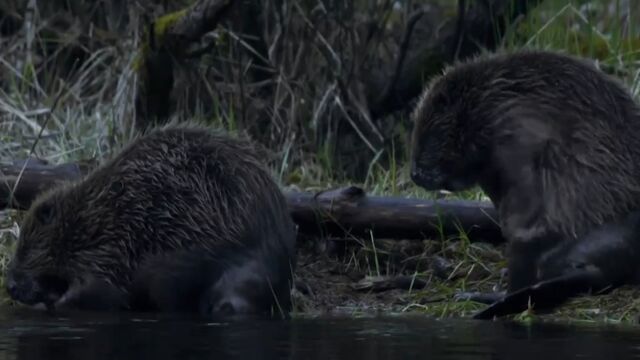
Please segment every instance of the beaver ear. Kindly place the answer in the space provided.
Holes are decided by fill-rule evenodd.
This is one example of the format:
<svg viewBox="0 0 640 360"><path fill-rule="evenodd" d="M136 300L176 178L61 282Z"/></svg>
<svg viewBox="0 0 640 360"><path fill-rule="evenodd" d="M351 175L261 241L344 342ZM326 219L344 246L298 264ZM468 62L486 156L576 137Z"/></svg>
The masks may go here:
<svg viewBox="0 0 640 360"><path fill-rule="evenodd" d="M54 215L54 210L53 206L47 203L43 203L35 210L35 215L38 221L42 224L47 224L51 223Z"/></svg>
<svg viewBox="0 0 640 360"><path fill-rule="evenodd" d="M109 189L112 195L116 197L122 195L124 192L124 184L120 181L116 181L112 183L111 183L109 187Z"/></svg>

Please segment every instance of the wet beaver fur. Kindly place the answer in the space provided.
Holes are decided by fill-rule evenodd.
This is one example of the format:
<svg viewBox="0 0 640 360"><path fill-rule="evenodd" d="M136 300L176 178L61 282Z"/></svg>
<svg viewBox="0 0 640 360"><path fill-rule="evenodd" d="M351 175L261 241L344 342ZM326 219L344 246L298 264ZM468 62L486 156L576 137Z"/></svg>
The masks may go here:
<svg viewBox="0 0 640 360"><path fill-rule="evenodd" d="M426 190L444 189L456 192L479 185L497 208L502 231L508 242L508 291L512 292L533 284L536 280L536 264L543 254L557 246L583 238L588 232L604 223L621 219L640 205L640 110L624 86L586 61L566 55L544 51L524 51L513 54L502 54L479 58L450 67L425 90L413 113L411 179Z"/></svg>
<svg viewBox="0 0 640 360"><path fill-rule="evenodd" d="M113 158L80 181L58 187L40 196L29 209L22 223L16 251L9 265L6 282L8 292L13 299L28 305L43 303L48 307L90 308L100 310L124 309L198 312L206 314L218 310L235 313L289 312L290 306L290 291L295 262L295 229L284 197L248 140L232 137L193 123L156 128L135 139Z"/></svg>
<svg viewBox="0 0 640 360"><path fill-rule="evenodd" d="M152 256L142 263L134 275L131 283L126 292L103 279L87 277L81 286L65 293L65 300L58 301L60 309L67 310L116 311L126 309L134 311L160 311L182 313L195 313L218 316L244 316L285 312L278 301L274 303L269 283L264 281L262 275L268 272L267 265L269 261L239 257L234 254L218 254L214 257L204 252L192 250L183 250ZM272 304L279 308L274 309Z"/></svg>
<svg viewBox="0 0 640 360"><path fill-rule="evenodd" d="M585 293L605 293L627 283L638 284L640 279L640 230L640 211L634 211L620 221L607 223L594 229L581 239L563 243L542 255L537 265L536 284L511 293L475 315L475 319L488 319L525 311L531 304L536 311L547 312L560 305L570 298Z"/></svg>

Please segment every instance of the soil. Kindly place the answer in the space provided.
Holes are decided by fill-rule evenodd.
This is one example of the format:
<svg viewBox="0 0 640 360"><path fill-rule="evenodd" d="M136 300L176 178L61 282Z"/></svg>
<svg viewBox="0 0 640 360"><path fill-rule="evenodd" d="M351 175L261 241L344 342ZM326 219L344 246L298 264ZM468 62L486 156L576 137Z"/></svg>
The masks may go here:
<svg viewBox="0 0 640 360"><path fill-rule="evenodd" d="M500 269L503 258L500 250L481 244L466 245L460 242L446 244L436 241L419 241L377 240L372 244L356 241L310 239L299 247L295 289L293 293L296 312L303 314L343 313L356 314L361 313L432 312L442 312L442 306L446 304L451 308L446 313L461 315L462 310L475 311L484 305L467 302L456 302L453 298L456 288L479 291L490 291L493 285L500 282Z"/></svg>
<svg viewBox="0 0 640 360"><path fill-rule="evenodd" d="M459 240L438 241L432 240L419 241L375 240L375 246L362 241L328 240L309 239L300 245L295 287L293 294L295 309L294 313L300 316L341 313L356 316L363 314L416 312L439 318L454 317L469 317L487 305L466 301L456 301L453 296L460 291L490 291L503 290L506 286L504 248L480 243L469 244ZM570 300L550 313L536 314L534 309L506 317L513 320L579 322L636 323L640 321L640 287L625 286L603 295L583 296ZM406 287L406 278L424 286L420 289Z"/></svg>

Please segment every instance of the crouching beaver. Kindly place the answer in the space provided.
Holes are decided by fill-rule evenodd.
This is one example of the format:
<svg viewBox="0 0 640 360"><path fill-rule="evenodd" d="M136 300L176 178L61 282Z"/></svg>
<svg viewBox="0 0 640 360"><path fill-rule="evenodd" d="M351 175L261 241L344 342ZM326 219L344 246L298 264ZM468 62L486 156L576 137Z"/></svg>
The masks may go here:
<svg viewBox="0 0 640 360"><path fill-rule="evenodd" d="M487 194L497 209L502 232L508 241L508 291L512 292L535 283L537 264L542 255L557 246L583 239L588 232L605 223L621 219L634 209L640 208L640 109L623 86L585 61L570 56L544 51L525 51L514 54L502 54L479 58L449 68L425 90L413 114L411 179L426 190L444 189L456 192L477 185Z"/></svg>
<svg viewBox="0 0 640 360"><path fill-rule="evenodd" d="M81 180L52 189L34 202L23 220L15 254L9 264L6 281L8 292L13 299L28 305L43 303L49 308L64 306L110 310L124 308L140 310L148 309L210 312L218 310L237 313L279 311L287 312L290 308L290 291L295 262L295 229L284 197L248 140L232 137L193 123L156 128L135 139L114 157Z"/></svg>
<svg viewBox="0 0 640 360"><path fill-rule="evenodd" d="M477 319L487 319L522 312L532 305L535 310L547 312L574 296L587 293L605 293L625 284L638 284L640 279L640 225L640 211L634 211L620 221L607 223L596 228L579 241L566 241L541 256L537 264L536 283L509 294L473 316Z"/></svg>

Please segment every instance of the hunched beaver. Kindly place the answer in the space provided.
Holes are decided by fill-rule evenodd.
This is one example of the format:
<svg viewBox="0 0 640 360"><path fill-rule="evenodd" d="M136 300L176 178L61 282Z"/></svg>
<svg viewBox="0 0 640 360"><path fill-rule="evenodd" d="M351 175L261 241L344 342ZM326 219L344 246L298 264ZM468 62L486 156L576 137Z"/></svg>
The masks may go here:
<svg viewBox="0 0 640 360"><path fill-rule="evenodd" d="M448 68L443 75L433 80L423 94L413 113L411 179L426 190L444 189L458 191L477 185L487 194L498 210L502 231L509 244L508 264L509 278L508 291L514 291L533 284L536 280L536 265L542 254L565 242L580 239L597 226L622 218L640 205L640 110L628 91L617 81L586 61L571 56L545 51L523 51L513 54L502 54L480 57Z"/></svg>
<svg viewBox="0 0 640 360"><path fill-rule="evenodd" d="M124 308L210 312L223 309L235 313L263 313L290 309L290 291L295 262L295 228L285 199L249 140L230 136L194 123L172 123L149 131L133 140L114 157L79 181L56 187L40 196L29 209L22 223L16 251L8 267L6 286L12 299L30 305L43 303L49 307L77 307L110 310ZM200 296L198 301L187 300L179 305L181 294L166 302L168 292L178 290L177 282L168 281L171 276L184 282L185 296ZM192 262L187 266L182 266L187 260Z"/></svg>

